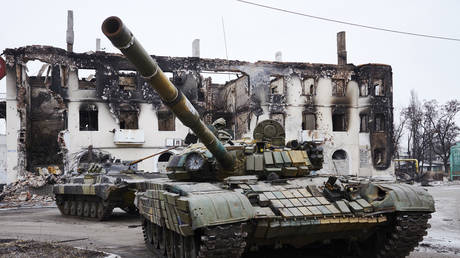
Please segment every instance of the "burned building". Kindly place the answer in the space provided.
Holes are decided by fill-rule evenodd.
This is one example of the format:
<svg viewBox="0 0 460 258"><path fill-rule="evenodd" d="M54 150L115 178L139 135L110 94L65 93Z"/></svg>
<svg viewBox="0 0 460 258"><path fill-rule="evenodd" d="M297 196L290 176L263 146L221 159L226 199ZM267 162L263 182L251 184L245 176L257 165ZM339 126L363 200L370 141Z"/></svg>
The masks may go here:
<svg viewBox="0 0 460 258"><path fill-rule="evenodd" d="M179 57L153 56L159 65L169 76L171 81L187 96L206 122L211 123L215 118L224 117L237 138L250 136L257 122L270 118L278 121L286 128L286 139L311 140L323 142L325 157L324 171L330 173L370 176L393 175L391 136L392 132L392 74L390 66L378 64L355 65L347 63L343 34L339 34L338 47L339 64L322 64L260 61L254 63L234 60L208 59L196 57ZM189 131L162 103L159 97L126 59L120 55L98 51L86 53L75 53L49 46L29 46L4 50L7 66L7 152L8 181L13 181L25 170L33 171L37 167L56 165L69 172L72 168L75 155L90 146L107 152L123 160L134 160L181 144ZM155 171L168 160L171 153L167 153L139 164L140 169ZM39 59L44 65L38 74L27 74L27 62Z"/></svg>

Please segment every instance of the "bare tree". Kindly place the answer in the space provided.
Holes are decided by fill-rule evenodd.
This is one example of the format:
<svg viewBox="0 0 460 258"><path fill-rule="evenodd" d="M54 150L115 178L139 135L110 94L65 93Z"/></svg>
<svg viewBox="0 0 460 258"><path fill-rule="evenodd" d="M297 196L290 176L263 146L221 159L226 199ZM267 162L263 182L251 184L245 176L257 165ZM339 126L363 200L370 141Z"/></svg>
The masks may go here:
<svg viewBox="0 0 460 258"><path fill-rule="evenodd" d="M405 121L405 126L408 131L408 147L408 152L409 156L418 160L423 160L424 156L424 142L425 134L422 126L424 115L423 117L423 113L422 106L414 90L411 90L411 98L408 107L404 108L401 113L402 116Z"/></svg>
<svg viewBox="0 0 460 258"><path fill-rule="evenodd" d="M404 133L404 129L407 119L404 118L406 117L401 117L401 118L398 124L395 122L393 126L394 127L394 131L392 135L392 143L394 147L393 158L399 158L400 144L401 139Z"/></svg>
<svg viewBox="0 0 460 258"><path fill-rule="evenodd" d="M448 172L447 168L450 155L450 148L454 145L457 138L460 134L460 128L455 122L455 118L460 111L460 101L456 100L451 100L441 106L438 105L436 101L433 101L425 103L426 108L425 109L429 111L431 115L426 115L425 118L431 125L434 130L433 139L433 152L441 158L443 162L446 174Z"/></svg>

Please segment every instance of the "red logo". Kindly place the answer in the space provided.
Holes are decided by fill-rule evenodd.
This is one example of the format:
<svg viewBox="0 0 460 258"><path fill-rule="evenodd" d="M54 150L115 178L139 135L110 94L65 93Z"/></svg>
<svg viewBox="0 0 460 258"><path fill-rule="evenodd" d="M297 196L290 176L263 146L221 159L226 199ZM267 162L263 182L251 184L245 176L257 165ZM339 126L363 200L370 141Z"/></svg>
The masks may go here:
<svg viewBox="0 0 460 258"><path fill-rule="evenodd" d="M1 56L0 58L0 81L6 74L6 64L3 58Z"/></svg>

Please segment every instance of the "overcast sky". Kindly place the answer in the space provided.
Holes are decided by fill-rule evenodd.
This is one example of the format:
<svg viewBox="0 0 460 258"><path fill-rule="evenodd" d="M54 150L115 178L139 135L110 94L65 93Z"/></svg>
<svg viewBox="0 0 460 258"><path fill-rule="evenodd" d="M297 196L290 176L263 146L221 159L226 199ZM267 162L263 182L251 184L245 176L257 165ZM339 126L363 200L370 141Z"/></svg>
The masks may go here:
<svg viewBox="0 0 460 258"><path fill-rule="evenodd" d="M0 50L34 44L47 45L65 48L67 10L74 10L75 52L85 52L95 49L95 38L101 38L103 48L110 52L118 52L102 34L100 27L103 20L110 15L117 15L127 24L149 53L157 55L190 56L192 39L201 38L201 57L225 58L222 22L224 18L229 58L248 61L274 60L275 51L283 51L283 61L295 61L317 63L336 63L336 32L346 30L348 62L356 65L368 63L382 63L391 65L393 69L394 106L397 110L407 104L411 89L415 89L420 99L436 99L442 103L460 96L459 74L460 42L423 38L370 30L316 20L252 6L232 0L158 1L19 1L10 1L2 6L2 24L0 32ZM329 18L404 31L449 37L460 38L460 1L417 1L371 1L367 0L353 1L328 0L316 1L258 1L258 3ZM0 83L2 92L5 87L4 78Z"/></svg>

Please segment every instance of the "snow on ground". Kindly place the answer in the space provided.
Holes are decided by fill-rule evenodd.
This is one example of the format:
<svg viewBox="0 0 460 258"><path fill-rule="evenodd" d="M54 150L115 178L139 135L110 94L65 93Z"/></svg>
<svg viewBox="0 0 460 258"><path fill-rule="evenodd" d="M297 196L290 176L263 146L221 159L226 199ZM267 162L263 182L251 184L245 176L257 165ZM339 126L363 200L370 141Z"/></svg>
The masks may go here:
<svg viewBox="0 0 460 258"><path fill-rule="evenodd" d="M451 183L447 184L437 184L431 187L425 187L433 196L435 200L436 212L432 214L432 219L428 222L433 226L428 230L428 234L420 245L416 250L420 252L430 252L443 253L452 256L460 256L460 185L456 183Z"/></svg>

